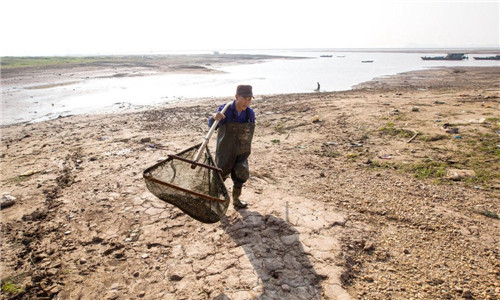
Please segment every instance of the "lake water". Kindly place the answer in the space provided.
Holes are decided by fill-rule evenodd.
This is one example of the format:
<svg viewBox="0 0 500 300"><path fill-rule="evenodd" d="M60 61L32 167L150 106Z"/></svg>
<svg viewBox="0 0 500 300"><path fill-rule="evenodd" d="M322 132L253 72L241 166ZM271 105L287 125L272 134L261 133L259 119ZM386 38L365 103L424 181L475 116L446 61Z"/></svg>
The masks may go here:
<svg viewBox="0 0 500 300"><path fill-rule="evenodd" d="M24 122L36 122L54 118L63 115L116 111L120 109L160 105L168 102L198 98L234 97L237 84L253 84L255 96L274 94L313 92L319 81L322 92L347 90L357 84L377 77L390 75L413 70L444 66L500 66L500 61L475 61L470 54L470 60L458 61L422 61L420 56L438 56L446 53L391 53L369 52L350 52L275 50L244 50L240 51L221 51L221 53L235 54L239 53L279 55L307 57L309 59L287 60L271 60L263 63L227 66L218 69L226 73L212 74L167 74L142 77L130 77L93 79L75 84L42 89L28 89L22 86L12 87L2 87L2 125ZM319 57L322 55L332 55L332 57ZM362 63L367 60L374 62Z"/></svg>

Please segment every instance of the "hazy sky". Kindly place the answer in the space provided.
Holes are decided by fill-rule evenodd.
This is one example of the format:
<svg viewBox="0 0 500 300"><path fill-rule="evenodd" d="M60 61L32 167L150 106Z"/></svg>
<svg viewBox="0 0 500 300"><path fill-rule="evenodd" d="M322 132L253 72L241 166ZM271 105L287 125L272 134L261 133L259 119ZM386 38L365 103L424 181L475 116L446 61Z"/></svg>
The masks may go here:
<svg viewBox="0 0 500 300"><path fill-rule="evenodd" d="M499 19L500 1L363 1L349 0L343 1L321 0L253 0L249 1L225 0L146 0L138 1L118 0L73 0L4 0L1 5L0 28L1 32L0 56L98 54L145 53L178 50L212 50L282 48L437 47L500 47Z"/></svg>

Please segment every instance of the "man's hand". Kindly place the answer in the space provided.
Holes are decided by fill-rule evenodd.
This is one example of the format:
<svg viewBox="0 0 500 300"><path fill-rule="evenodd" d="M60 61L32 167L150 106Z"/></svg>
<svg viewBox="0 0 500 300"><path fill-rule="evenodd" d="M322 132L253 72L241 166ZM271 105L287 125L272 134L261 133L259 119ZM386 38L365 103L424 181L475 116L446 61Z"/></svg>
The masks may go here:
<svg viewBox="0 0 500 300"><path fill-rule="evenodd" d="M225 119L225 115L220 112L217 112L213 117L213 119L219 121L223 119L224 117Z"/></svg>

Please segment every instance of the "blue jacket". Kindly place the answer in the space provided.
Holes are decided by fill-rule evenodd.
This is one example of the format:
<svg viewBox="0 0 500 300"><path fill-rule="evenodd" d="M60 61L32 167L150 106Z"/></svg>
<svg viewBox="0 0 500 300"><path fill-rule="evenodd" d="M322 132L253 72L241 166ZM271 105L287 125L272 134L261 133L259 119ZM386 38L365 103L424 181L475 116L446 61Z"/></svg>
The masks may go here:
<svg viewBox="0 0 500 300"><path fill-rule="evenodd" d="M243 123L255 123L255 114L252 108L249 107L238 115L235 105L235 101L233 101L233 102L228 108L225 113L226 117L219 122L218 126L220 126L226 123L232 122ZM208 126L211 127L214 121L213 117L209 117L211 118L208 121ZM226 104L223 104L218 108L217 112L221 112L225 105Z"/></svg>

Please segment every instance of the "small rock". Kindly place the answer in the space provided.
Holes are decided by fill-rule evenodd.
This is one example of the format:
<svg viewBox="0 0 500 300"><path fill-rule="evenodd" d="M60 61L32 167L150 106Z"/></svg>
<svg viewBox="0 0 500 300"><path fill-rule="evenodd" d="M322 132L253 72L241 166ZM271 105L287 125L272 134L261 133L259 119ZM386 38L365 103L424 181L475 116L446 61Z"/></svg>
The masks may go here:
<svg viewBox="0 0 500 300"><path fill-rule="evenodd" d="M141 143L150 143L151 142L151 138L147 137L149 138L143 138L141 139Z"/></svg>
<svg viewBox="0 0 500 300"><path fill-rule="evenodd" d="M149 257L149 254L146 254L146 253L141 256L144 260L145 259Z"/></svg>
<svg viewBox="0 0 500 300"><path fill-rule="evenodd" d="M283 291L288 292L290 291L290 287L286 284L283 284L281 287Z"/></svg>
<svg viewBox="0 0 500 300"><path fill-rule="evenodd" d="M476 174L474 170L467 170L453 169L449 169L446 176L449 179L456 181L457 181L468 178L475 178L476 176Z"/></svg>
<svg viewBox="0 0 500 300"><path fill-rule="evenodd" d="M63 234L67 235L71 234L71 231L67 231Z"/></svg>
<svg viewBox="0 0 500 300"><path fill-rule="evenodd" d="M146 292L145 291L141 291L138 295L138 297L143 298L145 296Z"/></svg>
<svg viewBox="0 0 500 300"><path fill-rule="evenodd" d="M0 198L0 207L1 209L5 209L6 208L14 205L15 203L16 197L12 196L11 195L7 193L3 193L2 196L2 198Z"/></svg>
<svg viewBox="0 0 500 300"><path fill-rule="evenodd" d="M61 290L60 286L56 284L54 284L44 289L45 292L51 295L54 295L60 292Z"/></svg>
<svg viewBox="0 0 500 300"><path fill-rule="evenodd" d="M373 243L369 242L370 243L367 243L363 249L363 250L367 252L371 252L371 251L375 250L375 247Z"/></svg>
<svg viewBox="0 0 500 300"><path fill-rule="evenodd" d="M49 276L54 276L58 273L58 269L54 268L50 268L52 269L48 269L46 273Z"/></svg>
<svg viewBox="0 0 500 300"><path fill-rule="evenodd" d="M473 296L471 291L469 290L464 290L462 294L462 297L465 299L473 299Z"/></svg>
<svg viewBox="0 0 500 300"><path fill-rule="evenodd" d="M321 122L320 116L319 115L315 115L311 120L312 123L316 123Z"/></svg>
<svg viewBox="0 0 500 300"><path fill-rule="evenodd" d="M94 236L92 239L92 243L97 244L99 244L103 242L105 240L97 236Z"/></svg>
<svg viewBox="0 0 500 300"><path fill-rule="evenodd" d="M183 279L183 277L175 274L174 273L171 277L170 275L170 280L173 281L179 281Z"/></svg>
<svg viewBox="0 0 500 300"><path fill-rule="evenodd" d="M457 128L451 128L444 130L448 133L454 134L458 134L459 133L459 129Z"/></svg>
<svg viewBox="0 0 500 300"><path fill-rule="evenodd" d="M35 283L39 282L46 277L45 274L37 273L35 274L31 277L32 282Z"/></svg>
<svg viewBox="0 0 500 300"><path fill-rule="evenodd" d="M81 265L82 264L85 264L87 262L86 259L82 258L81 257L79 261Z"/></svg>

